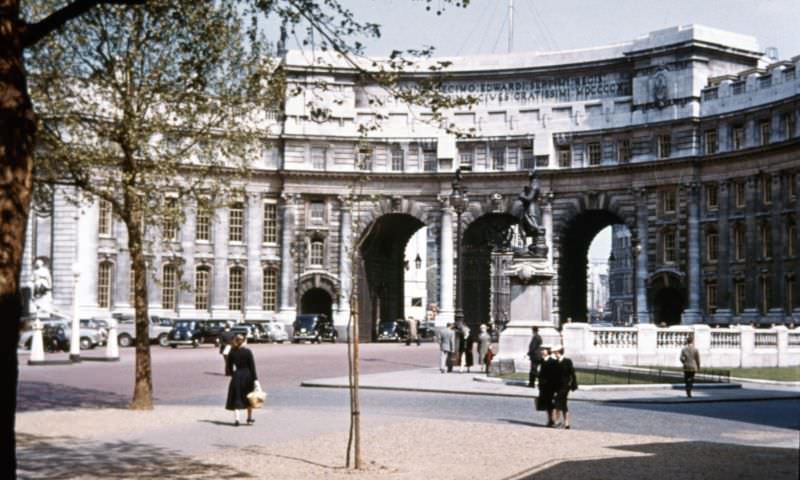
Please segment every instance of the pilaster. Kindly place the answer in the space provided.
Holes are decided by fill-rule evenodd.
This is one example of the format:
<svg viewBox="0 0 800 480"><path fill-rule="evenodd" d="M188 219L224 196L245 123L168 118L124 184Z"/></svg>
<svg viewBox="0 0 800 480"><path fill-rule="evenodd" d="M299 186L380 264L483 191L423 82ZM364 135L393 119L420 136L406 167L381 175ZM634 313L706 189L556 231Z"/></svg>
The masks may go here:
<svg viewBox="0 0 800 480"><path fill-rule="evenodd" d="M636 276L635 280L636 284L636 323L651 323L647 301L647 287L649 244L647 191L643 188L635 191L636 199L637 232L639 244L635 247L638 252L635 256L636 268Z"/></svg>
<svg viewBox="0 0 800 480"><path fill-rule="evenodd" d="M196 216L197 206L193 203L184 209L184 221L180 229L180 238L183 263L181 269L181 281L192 287L190 289L178 288L178 307L179 317L181 312L186 312L194 309L195 259L195 244Z"/></svg>
<svg viewBox="0 0 800 480"><path fill-rule="evenodd" d="M227 296L228 280L228 237L229 211L227 207L216 209L213 225L213 251L214 259L213 278L211 288L211 305L212 317L218 317L220 312L224 312L228 310L228 300Z"/></svg>
<svg viewBox="0 0 800 480"><path fill-rule="evenodd" d="M688 227L688 256L687 260L688 280L688 308L682 313L682 324L693 324L701 322L702 318L702 313L700 307L701 289L700 272L701 268L700 227L700 211L699 184L695 182L691 182L687 187Z"/></svg>
<svg viewBox="0 0 800 480"><path fill-rule="evenodd" d="M261 249L263 238L263 227L264 215L262 198L259 192L248 192L246 197L247 205L246 212L247 216L246 223L247 232L246 237L247 266L246 273L245 302L245 319L261 318L263 312L262 297L263 288L262 281L263 269L261 263Z"/></svg>
<svg viewBox="0 0 800 480"><path fill-rule="evenodd" d="M296 217L294 198L291 194L284 194L278 208L282 223L281 228L281 258L280 281L279 308L279 315L283 322L292 322L295 314L295 304L294 265L292 247L294 237Z"/></svg>
<svg viewBox="0 0 800 480"><path fill-rule="evenodd" d="M783 216L783 201L784 197L781 182L781 174L774 172L769 180L771 184L771 209L770 214L771 218L772 262L771 270L769 308L767 313L770 323L779 324L785 322L785 314L783 302L785 296L784 255L785 257L784 236L786 223Z"/></svg>
<svg viewBox="0 0 800 480"><path fill-rule="evenodd" d="M731 249L729 215L730 209L730 182L723 181L718 184L718 242L717 309L714 315L714 322L720 324L727 324L731 322L732 312L731 296L732 280L730 272Z"/></svg>
<svg viewBox="0 0 800 480"><path fill-rule="evenodd" d="M745 300L744 309L741 315L742 323L753 323L758 321L759 315L757 295L758 291L758 275L756 271L756 262L758 241L757 240L757 229L755 215L757 195L757 176L749 176L746 181L745 233L746 252L745 265L745 271L750 273L745 276Z"/></svg>
<svg viewBox="0 0 800 480"><path fill-rule="evenodd" d="M440 281L440 302L441 306L436 319L436 327L442 327L449 323L454 321L454 305L453 301L454 289L454 259L453 236L453 210L447 202L442 208L440 239L441 254L440 261L440 268L441 272Z"/></svg>

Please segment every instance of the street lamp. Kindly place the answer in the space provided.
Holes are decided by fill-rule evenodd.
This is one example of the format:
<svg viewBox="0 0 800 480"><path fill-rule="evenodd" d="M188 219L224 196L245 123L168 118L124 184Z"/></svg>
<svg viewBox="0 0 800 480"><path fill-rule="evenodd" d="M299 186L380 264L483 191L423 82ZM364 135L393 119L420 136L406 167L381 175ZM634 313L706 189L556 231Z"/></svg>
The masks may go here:
<svg viewBox="0 0 800 480"><path fill-rule="evenodd" d="M461 217L468 204L467 189L461 185L461 170L460 168L455 171L455 178L452 183L452 191L450 197L450 204L455 210L457 217L457 235L456 239L457 243L457 257L458 261L456 277L455 322L460 328L463 324L464 320L462 301L462 282L463 278L462 273L463 264L462 257L462 230Z"/></svg>
<svg viewBox="0 0 800 480"><path fill-rule="evenodd" d="M73 362L81 362L80 349L80 327L78 315L79 314L78 303L78 290L81 271L81 267L80 263L76 262L72 264L73 286L73 297L70 344L70 360Z"/></svg>

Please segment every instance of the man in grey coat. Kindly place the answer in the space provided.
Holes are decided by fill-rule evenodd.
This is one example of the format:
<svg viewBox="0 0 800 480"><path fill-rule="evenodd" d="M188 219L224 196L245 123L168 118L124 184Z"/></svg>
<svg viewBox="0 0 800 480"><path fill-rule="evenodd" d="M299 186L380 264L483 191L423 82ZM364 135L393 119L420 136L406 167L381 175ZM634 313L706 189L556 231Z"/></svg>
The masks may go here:
<svg viewBox="0 0 800 480"><path fill-rule="evenodd" d="M451 353L454 352L456 347L455 342L455 335L453 331L453 323L448 323L444 330L440 331L439 336L440 358L440 369L441 373L452 372L452 363L448 360Z"/></svg>
<svg viewBox="0 0 800 480"><path fill-rule="evenodd" d="M683 366L685 386L687 397L692 397L692 391L695 373L700 370L700 358L698 350L695 347L693 343L693 337L689 335L686 341L686 345L682 350L680 356L680 360Z"/></svg>

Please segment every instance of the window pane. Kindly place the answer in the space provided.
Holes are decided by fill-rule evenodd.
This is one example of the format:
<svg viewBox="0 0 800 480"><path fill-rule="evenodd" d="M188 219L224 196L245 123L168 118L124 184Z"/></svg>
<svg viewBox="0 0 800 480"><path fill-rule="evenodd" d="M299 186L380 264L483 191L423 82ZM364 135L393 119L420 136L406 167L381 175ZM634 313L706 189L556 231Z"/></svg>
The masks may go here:
<svg viewBox="0 0 800 480"><path fill-rule="evenodd" d="M238 267L234 267L229 270L229 310L240 311L243 309L243 269Z"/></svg>
<svg viewBox="0 0 800 480"><path fill-rule="evenodd" d="M264 203L264 215L263 238L263 243L277 243L277 205L274 203Z"/></svg>
<svg viewBox="0 0 800 480"><path fill-rule="evenodd" d="M109 262L101 262L98 271L98 287L97 296L98 306L101 308L110 308L111 304L111 290L112 264Z"/></svg>
<svg viewBox="0 0 800 480"><path fill-rule="evenodd" d="M162 308L170 310L175 310L176 305L177 269L172 265L165 265L163 269L162 280Z"/></svg>
<svg viewBox="0 0 800 480"><path fill-rule="evenodd" d="M106 236L112 235L112 227L113 223L112 210L112 206L110 202L101 199L99 202L99 218L98 231L99 235Z"/></svg>
<svg viewBox="0 0 800 480"><path fill-rule="evenodd" d="M197 213L196 220L196 240L201 241L210 241L210 215L208 211L204 208L199 208Z"/></svg>
<svg viewBox="0 0 800 480"><path fill-rule="evenodd" d="M229 210L229 241L234 242L243 242L244 220L244 207L242 203L234 203Z"/></svg>
<svg viewBox="0 0 800 480"><path fill-rule="evenodd" d="M392 171L403 171L404 159L404 153L402 149L398 146L393 146L391 153L392 167Z"/></svg>
<svg viewBox="0 0 800 480"><path fill-rule="evenodd" d="M210 269L207 267L197 267L195 275L195 308L198 310L205 311L209 309L209 305Z"/></svg>
<svg viewBox="0 0 800 480"><path fill-rule="evenodd" d="M277 271L273 269L265 269L263 273L263 309L269 311L275 311L277 303Z"/></svg>

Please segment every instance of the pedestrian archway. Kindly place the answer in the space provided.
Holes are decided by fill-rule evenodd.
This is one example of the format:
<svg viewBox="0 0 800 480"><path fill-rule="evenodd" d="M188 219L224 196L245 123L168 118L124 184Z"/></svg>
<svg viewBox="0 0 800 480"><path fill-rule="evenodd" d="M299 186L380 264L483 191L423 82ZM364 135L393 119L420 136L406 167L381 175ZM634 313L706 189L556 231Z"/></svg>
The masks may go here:
<svg viewBox="0 0 800 480"><path fill-rule="evenodd" d="M682 276L676 272L662 271L654 274L649 281L649 287L652 297L650 301L654 323L658 325L664 324L668 326L681 324L681 320L682 314L685 308L686 296L686 290L684 285Z"/></svg>
<svg viewBox="0 0 800 480"><path fill-rule="evenodd" d="M325 314L330 319L332 319L332 309L333 301L329 293L325 290L321 288L312 288L304 293L301 298L300 313L305 314Z"/></svg>

